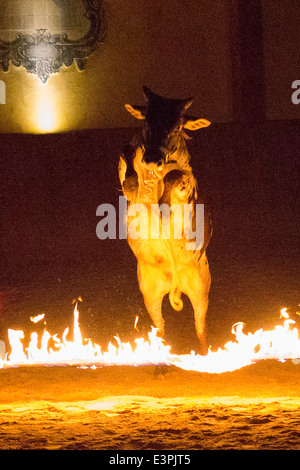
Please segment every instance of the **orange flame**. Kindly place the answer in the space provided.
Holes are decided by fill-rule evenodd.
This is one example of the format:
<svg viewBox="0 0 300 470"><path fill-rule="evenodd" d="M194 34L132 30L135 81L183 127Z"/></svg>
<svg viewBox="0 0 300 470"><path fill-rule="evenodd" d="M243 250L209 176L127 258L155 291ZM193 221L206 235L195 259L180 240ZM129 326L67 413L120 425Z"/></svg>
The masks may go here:
<svg viewBox="0 0 300 470"><path fill-rule="evenodd" d="M24 348L22 341L24 337L24 331L7 330L11 352L4 359L0 360L0 368L15 367L26 365L75 365L79 367L99 367L107 365L139 365L160 364L173 365L182 369L211 373L219 373L235 370L258 361L268 359L276 359L280 361L300 358L300 344L299 333L294 321L290 319L286 309L281 309L281 317L284 318L283 325L276 325L271 331L258 330L253 333L244 334L244 323L237 323L231 328L236 340L227 342L224 346L216 351L209 350L206 356L196 355L193 351L186 355L178 355L170 353L171 347L165 344L164 340L157 336L157 331L153 326L148 335L148 339L140 338L135 339L133 347L130 343L123 343L118 336L115 336L116 345L109 343L107 350L103 352L100 346L87 339L83 338L80 330L78 305L76 301L74 310L73 341L66 340L70 329L66 328L60 340L56 334L51 336L46 329L43 334L39 346L37 333L32 332L28 348ZM135 330L137 325L137 317L135 323ZM49 345L50 339L53 346Z"/></svg>

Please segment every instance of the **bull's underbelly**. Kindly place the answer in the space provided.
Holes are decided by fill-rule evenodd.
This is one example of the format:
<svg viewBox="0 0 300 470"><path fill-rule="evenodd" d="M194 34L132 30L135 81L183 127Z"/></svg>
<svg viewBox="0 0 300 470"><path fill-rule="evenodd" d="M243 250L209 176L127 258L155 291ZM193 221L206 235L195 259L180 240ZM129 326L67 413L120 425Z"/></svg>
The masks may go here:
<svg viewBox="0 0 300 470"><path fill-rule="evenodd" d="M155 265L165 265L172 264L172 256L166 244L163 240L133 240L129 238L128 241L130 247L138 260L148 264Z"/></svg>
<svg viewBox="0 0 300 470"><path fill-rule="evenodd" d="M138 261L156 266L160 265L166 267L171 266L175 266L179 269L198 264L198 260L197 253L186 249L187 240L164 240L160 239L156 240L141 240L143 239L133 240L129 238L128 241L129 245Z"/></svg>
<svg viewBox="0 0 300 470"><path fill-rule="evenodd" d="M191 242L185 238L183 232L183 227L172 215L169 224L162 221L161 217L151 217L148 211L147 218L139 218L139 231L135 230L135 238L132 238L129 230L127 234L128 242L138 261L156 266L158 265L171 266L184 267L193 265L197 265L199 258L199 252L187 249ZM127 227L128 229L133 221L137 225L137 217L127 217ZM157 227L153 232L152 227ZM174 236L176 233L176 239Z"/></svg>
<svg viewBox="0 0 300 470"><path fill-rule="evenodd" d="M179 250L174 250L174 258L166 247L163 240L150 241L142 240L134 240L133 243L129 243L138 261L138 278L141 291L151 293L152 289L157 292L158 289L165 294L169 292L175 287L188 296L197 285L197 289L201 290L210 285L210 275L209 268L205 253L199 258L193 257L192 253L185 251L182 255Z"/></svg>

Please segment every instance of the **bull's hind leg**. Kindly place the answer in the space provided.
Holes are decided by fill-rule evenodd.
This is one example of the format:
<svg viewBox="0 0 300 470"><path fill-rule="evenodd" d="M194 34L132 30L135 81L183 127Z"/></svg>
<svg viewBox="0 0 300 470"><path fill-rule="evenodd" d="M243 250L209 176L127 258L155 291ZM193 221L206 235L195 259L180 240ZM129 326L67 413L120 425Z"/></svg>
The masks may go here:
<svg viewBox="0 0 300 470"><path fill-rule="evenodd" d="M208 264L205 256L201 265L201 269L187 269L182 276L182 283L183 291L189 298L192 304L194 312L194 316L196 332L200 342L200 352L205 355L208 351L206 340L206 315L208 307L208 298L211 280Z"/></svg>
<svg viewBox="0 0 300 470"><path fill-rule="evenodd" d="M164 320L162 314L162 303L164 296L170 291L170 284L164 277L162 273L158 268L145 264L138 264L138 276L139 286L144 298L145 306L152 320L153 324L158 330L158 334L163 337L165 332L164 325Z"/></svg>
<svg viewBox="0 0 300 470"><path fill-rule="evenodd" d="M164 321L162 314L162 304L163 296L161 295L157 296L159 297L154 296L151 292L149 292L143 294L145 306L152 320L154 327L158 329L158 335L162 337L164 337L165 332Z"/></svg>
<svg viewBox="0 0 300 470"><path fill-rule="evenodd" d="M196 330L200 343L200 353L206 356L208 349L206 339L206 315L208 307L208 293L202 292L198 298L191 296L191 302L193 306L194 311L195 325Z"/></svg>

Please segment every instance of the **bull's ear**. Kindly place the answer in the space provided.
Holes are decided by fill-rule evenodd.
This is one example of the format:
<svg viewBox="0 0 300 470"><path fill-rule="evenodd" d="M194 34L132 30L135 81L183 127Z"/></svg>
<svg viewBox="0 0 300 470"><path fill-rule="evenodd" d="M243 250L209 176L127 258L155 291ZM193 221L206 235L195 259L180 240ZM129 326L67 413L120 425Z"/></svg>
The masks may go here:
<svg viewBox="0 0 300 470"><path fill-rule="evenodd" d="M211 123L211 122L205 119L200 118L200 119L195 118L187 116L185 118L185 122L183 127L189 130L194 131L204 127L208 127Z"/></svg>
<svg viewBox="0 0 300 470"><path fill-rule="evenodd" d="M125 107L127 111L137 119L141 120L145 119L146 107L144 106L133 106L129 104L126 104Z"/></svg>

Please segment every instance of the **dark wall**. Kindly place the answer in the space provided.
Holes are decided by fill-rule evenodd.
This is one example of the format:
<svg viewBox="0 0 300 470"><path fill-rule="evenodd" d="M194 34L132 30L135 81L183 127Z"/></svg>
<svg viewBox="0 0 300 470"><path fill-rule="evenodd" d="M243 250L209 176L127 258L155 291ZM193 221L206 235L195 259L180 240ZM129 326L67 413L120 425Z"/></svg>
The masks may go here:
<svg viewBox="0 0 300 470"><path fill-rule="evenodd" d="M299 119L300 115L300 106L293 103L291 97L295 89L292 89L292 83L300 78L299 67L300 63L299 54L300 32L300 4L298 0L283 0L275 2L272 0L262 0L263 50L263 54L265 81L265 99L266 115L267 119Z"/></svg>
<svg viewBox="0 0 300 470"><path fill-rule="evenodd" d="M120 187L117 170L119 154L124 143L128 141L134 133L135 129L104 129L52 135L1 135L0 188L0 271L2 284L18 277L24 278L75 266L84 270L96 265L104 270L126 269L127 260L131 255L125 240L99 241L96 236L96 209L100 203L110 203L117 206ZM217 256L248 256L253 259L280 251L292 256L296 253L299 229L298 209L299 157L300 140L299 133L299 121L267 122L257 127L247 127L231 124L217 124L193 134L193 139L188 144L199 185L212 211L214 222L214 235L209 249Z"/></svg>

